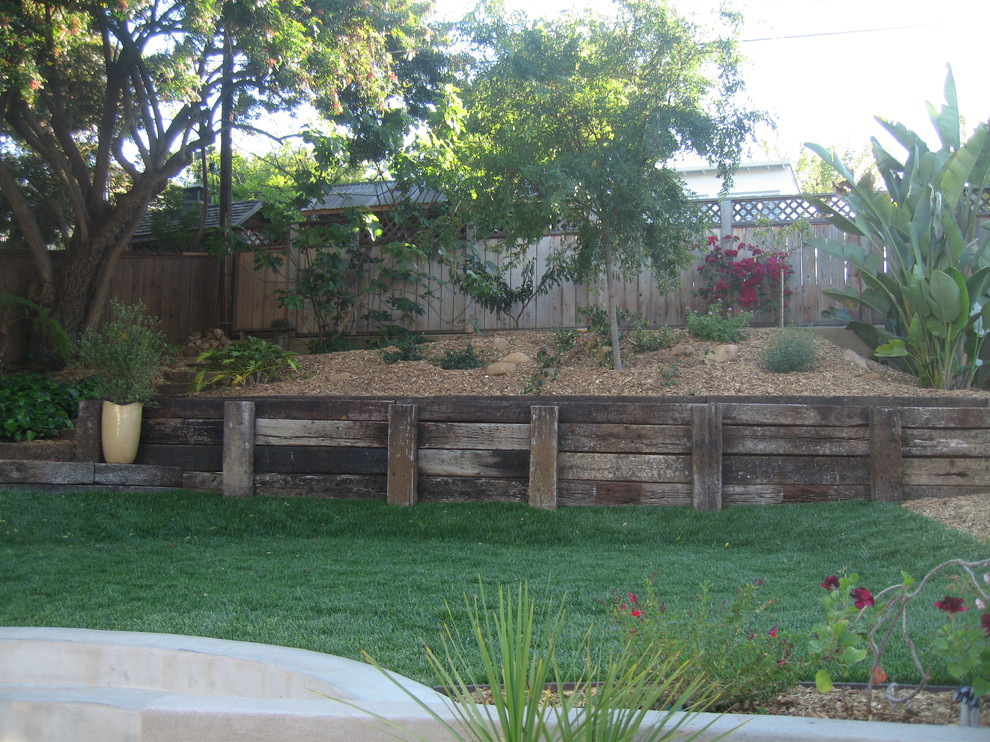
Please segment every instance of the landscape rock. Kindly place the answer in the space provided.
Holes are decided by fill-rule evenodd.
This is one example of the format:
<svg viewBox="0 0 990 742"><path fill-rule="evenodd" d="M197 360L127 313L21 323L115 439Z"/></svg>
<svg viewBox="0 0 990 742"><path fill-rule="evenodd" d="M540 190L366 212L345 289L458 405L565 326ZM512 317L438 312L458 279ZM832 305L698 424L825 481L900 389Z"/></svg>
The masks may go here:
<svg viewBox="0 0 990 742"><path fill-rule="evenodd" d="M717 363L722 363L734 361L738 359L739 350L739 346L735 344L725 344L714 347L712 354L712 360Z"/></svg>
<svg viewBox="0 0 990 742"><path fill-rule="evenodd" d="M352 379L354 375L350 373L346 372L340 372L331 374L328 378L328 381L332 383L337 383L348 380Z"/></svg>
<svg viewBox="0 0 990 742"><path fill-rule="evenodd" d="M689 356L693 354L694 350L691 345L684 343L673 345L669 350L670 353L676 356Z"/></svg>
<svg viewBox="0 0 990 742"><path fill-rule="evenodd" d="M866 359L851 349L846 349L842 356L844 360L851 363L864 371L870 370Z"/></svg>
<svg viewBox="0 0 990 742"><path fill-rule="evenodd" d="M508 350L510 344L509 343L508 339L501 337L495 337L492 342L493 347L497 352L503 353Z"/></svg>
<svg viewBox="0 0 990 742"><path fill-rule="evenodd" d="M498 362L490 364L485 370L485 373L490 376L502 376L514 374L516 372L517 368L516 364L504 362Z"/></svg>
<svg viewBox="0 0 990 742"><path fill-rule="evenodd" d="M518 365L532 363L532 359L527 354L520 352L514 352L501 359L501 363L505 363Z"/></svg>

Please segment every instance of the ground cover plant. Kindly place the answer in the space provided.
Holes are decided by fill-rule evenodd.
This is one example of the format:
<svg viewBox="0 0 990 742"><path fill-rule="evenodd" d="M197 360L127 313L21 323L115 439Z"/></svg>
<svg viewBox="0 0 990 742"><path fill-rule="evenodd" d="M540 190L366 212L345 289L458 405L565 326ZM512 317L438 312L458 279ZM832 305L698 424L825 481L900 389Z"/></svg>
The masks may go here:
<svg viewBox="0 0 990 742"><path fill-rule="evenodd" d="M493 588L529 581L533 595L567 599L569 621L561 638L562 656L591 628L603 649L614 649L624 636L612 617L616 599L651 582L660 601L690 601L707 582L713 604L732 596L739 586L762 578L761 601L774 601L767 617L782 637L800 636L821 619L821 576L847 569L873 584L892 584L904 570L918 575L945 558L983 558L986 548L977 541L896 506L856 502L699 512L684 508L566 508L551 513L516 505L422 504L412 508L389 507L380 502L262 498L228 501L216 495L177 491L157 494L104 493L64 494L0 493L0 625L42 625L191 634L299 647L356 658L366 650L387 668L425 682L435 681L421 649L425 641L434 645L450 604L455 620L468 620L463 596L477 594L479 584ZM893 680L912 682L913 665L905 652L891 655L884 667ZM942 625L942 615L931 605L911 614L922 633ZM936 683L952 683L941 658L927 656ZM847 679L864 680L856 667Z"/></svg>

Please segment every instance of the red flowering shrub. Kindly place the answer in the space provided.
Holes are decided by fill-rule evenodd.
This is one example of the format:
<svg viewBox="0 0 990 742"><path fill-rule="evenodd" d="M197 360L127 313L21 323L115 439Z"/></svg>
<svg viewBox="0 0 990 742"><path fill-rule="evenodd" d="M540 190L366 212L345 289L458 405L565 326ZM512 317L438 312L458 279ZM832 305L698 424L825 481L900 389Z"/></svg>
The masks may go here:
<svg viewBox="0 0 990 742"><path fill-rule="evenodd" d="M696 295L705 300L709 306L718 305L724 317L730 310L737 307L747 311L760 312L772 308L780 299L781 277L785 283L793 270L787 261L787 255L783 252L768 253L754 246L741 243L739 236L730 238L736 247L723 249L721 239L712 235L708 239L708 250L702 263L698 268L701 285L696 291ZM740 257L740 251L748 251L751 257ZM793 293L785 287L784 296L789 296Z"/></svg>

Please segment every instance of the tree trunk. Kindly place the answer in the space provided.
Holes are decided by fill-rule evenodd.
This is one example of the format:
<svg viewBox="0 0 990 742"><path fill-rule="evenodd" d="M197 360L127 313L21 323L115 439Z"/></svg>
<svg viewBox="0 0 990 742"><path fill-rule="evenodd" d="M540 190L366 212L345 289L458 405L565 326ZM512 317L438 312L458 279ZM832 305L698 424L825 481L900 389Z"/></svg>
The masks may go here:
<svg viewBox="0 0 990 742"><path fill-rule="evenodd" d="M606 295L613 364L614 370L622 370L617 314L615 283L613 269L611 245L607 234L603 240L606 283Z"/></svg>

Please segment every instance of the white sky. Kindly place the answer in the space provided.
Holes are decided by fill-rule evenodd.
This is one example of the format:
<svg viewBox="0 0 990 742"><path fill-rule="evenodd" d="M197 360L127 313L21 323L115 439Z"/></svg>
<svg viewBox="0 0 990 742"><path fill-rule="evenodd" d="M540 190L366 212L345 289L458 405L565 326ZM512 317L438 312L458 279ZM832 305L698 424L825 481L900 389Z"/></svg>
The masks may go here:
<svg viewBox="0 0 990 742"><path fill-rule="evenodd" d="M780 156L796 159L803 143L809 141L829 146L863 148L874 135L886 143L890 140L872 117L878 116L899 121L927 136L931 131L925 102L941 106L947 63L952 65L960 105L969 131L978 121L990 119L990 84L987 37L990 30L990 2L986 0L735 0L734 7L746 18L742 34L748 94L753 107L770 112L778 130L761 132L760 139L770 145L771 159ZM505 0L509 10L521 9L533 15L547 15L588 3L563 0ZM435 0L439 16L456 20L474 5L472 0ZM682 13L710 13L718 4L712 0L672 0ZM592 0L592 7L607 9L609 0ZM751 159L767 159L757 146Z"/></svg>

